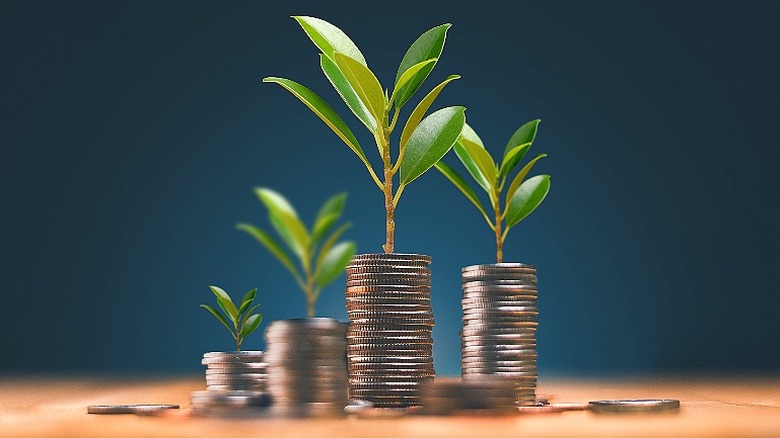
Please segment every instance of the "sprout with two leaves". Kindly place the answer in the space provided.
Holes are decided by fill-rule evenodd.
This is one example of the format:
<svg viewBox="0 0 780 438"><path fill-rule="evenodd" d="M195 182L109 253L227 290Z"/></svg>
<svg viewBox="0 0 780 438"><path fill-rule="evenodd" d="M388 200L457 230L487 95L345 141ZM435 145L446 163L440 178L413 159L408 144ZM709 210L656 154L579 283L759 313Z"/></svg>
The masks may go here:
<svg viewBox="0 0 780 438"><path fill-rule="evenodd" d="M256 194L269 212L269 221L288 249L284 249L273 236L255 225L244 223L237 224L237 229L247 232L265 247L293 276L307 298L308 316L313 317L315 313L315 305L322 289L333 281L343 272L357 249L353 241L338 241L343 233L350 226L348 222L333 229L341 216L346 200L346 193L337 194L326 201L320 209L310 230L302 223L291 203L280 194L270 189L260 187L255 189ZM299 267L294 263L289 253L295 254L299 262Z"/></svg>
<svg viewBox="0 0 780 438"><path fill-rule="evenodd" d="M396 151L391 145L391 135L398 122L401 109L421 86L439 60L450 24L442 24L425 32L413 42L401 61L396 75L392 92L382 86L376 76L368 67L364 56L350 38L337 27L319 18L303 16L294 17L320 52L320 68L351 111L371 133L382 161L382 181L371 165L353 132L327 102L310 89L292 80L268 76L262 81L279 84L300 100L320 118L362 161L374 182L384 195L386 238L383 248L386 253L394 253L395 209L406 186L428 170L452 148L465 122L465 108L461 106L445 107L425 116L436 98L446 85L460 76L454 75L448 77L424 96L408 117L401 133ZM399 185L394 190L394 177Z"/></svg>
<svg viewBox="0 0 780 438"><path fill-rule="evenodd" d="M215 286L208 286L216 297L218 305L224 313L224 316L218 311L209 305L203 304L199 305L217 318L230 332L236 343L236 350L240 352L242 343L246 337L257 329L262 321L262 314L258 313L255 314L251 313L261 305L259 304L252 305L257 293L257 288L248 291L243 297L239 306L235 305L229 295L222 288Z"/></svg>
<svg viewBox="0 0 780 438"><path fill-rule="evenodd" d="M550 175L542 175L526 178L536 162L547 155L540 154L526 164L510 182L501 208L501 195L510 174L527 153L535 138L540 120L533 120L521 126L511 137L505 149L500 163L496 162L485 148L483 142L472 128L466 124L460 137L453 148L457 156L469 173L477 183L489 196L491 217L483 206L476 193L454 169L441 160L434 166L461 191L480 211L495 235L497 251L496 253L497 263L503 263L503 246L509 230L529 215L542 203L550 189Z"/></svg>

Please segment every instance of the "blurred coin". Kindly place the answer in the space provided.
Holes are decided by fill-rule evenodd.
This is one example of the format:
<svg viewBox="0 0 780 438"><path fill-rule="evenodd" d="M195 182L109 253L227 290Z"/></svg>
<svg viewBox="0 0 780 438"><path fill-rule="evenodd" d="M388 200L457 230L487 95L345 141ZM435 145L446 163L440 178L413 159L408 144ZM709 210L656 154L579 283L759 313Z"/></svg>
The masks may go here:
<svg viewBox="0 0 780 438"><path fill-rule="evenodd" d="M171 404L109 404L107 405L92 405L88 406L87 411L88 414L107 414L111 415L124 414L135 414L140 411L162 410L175 409L179 409L179 405Z"/></svg>
<svg viewBox="0 0 780 438"><path fill-rule="evenodd" d="M599 400L589 402L591 411L602 413L651 412L677 410L681 407L679 400L673 399L627 399L625 400Z"/></svg>

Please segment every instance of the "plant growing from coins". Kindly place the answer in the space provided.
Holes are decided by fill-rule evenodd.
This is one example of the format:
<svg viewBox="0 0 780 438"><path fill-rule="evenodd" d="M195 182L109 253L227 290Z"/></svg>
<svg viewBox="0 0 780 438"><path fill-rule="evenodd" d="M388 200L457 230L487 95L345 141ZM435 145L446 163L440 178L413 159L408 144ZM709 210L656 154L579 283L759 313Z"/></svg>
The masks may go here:
<svg viewBox="0 0 780 438"><path fill-rule="evenodd" d="M341 217L346 200L346 193L340 193L327 200L320 209L310 230L302 223L291 203L279 193L267 188L259 187L254 191L268 211L269 221L287 248L286 251L275 238L259 227L246 223L237 223L237 229L247 232L265 247L292 275L307 298L307 315L312 318L315 313L315 305L322 289L332 282L343 272L356 250L356 244L351 241L338 241L350 224L346 223L334 228ZM298 266L293 262L289 253L293 253L298 260Z"/></svg>
<svg viewBox="0 0 780 438"><path fill-rule="evenodd" d="M239 306L235 305L228 293L221 288L216 286L208 286L216 297L217 303L224 315L211 306L204 304L200 304L200 307L204 308L225 326L231 334L236 343L236 350L240 352L242 344L246 337L257 329L262 321L262 314L258 313L253 313L261 304L253 304L257 292L256 288L248 291L243 297Z"/></svg>
<svg viewBox="0 0 780 438"><path fill-rule="evenodd" d="M386 253L394 253L395 209L406 186L429 169L452 148L465 122L465 108L460 106L446 107L425 115L443 88L459 76L451 75L429 92L417 105L408 117L400 136L395 157L390 137L397 125L401 109L421 86L436 64L442 52L450 24L442 24L425 32L413 42L401 61L395 79L392 92L382 86L374 73L369 69L362 53L349 37L337 27L321 19L304 16L293 16L320 51L320 68L351 111L371 133L382 161L382 181L378 176L352 131L328 103L307 87L288 79L276 77L265 77L263 81L278 84L288 90L318 116L361 160L375 184L383 192L386 217L386 239L383 249ZM394 189L394 179L398 175L398 186Z"/></svg>
<svg viewBox="0 0 780 438"><path fill-rule="evenodd" d="M516 225L528 216L542 203L550 189L550 175L539 175L526 179L536 162L548 155L541 153L531 160L516 174L509 184L502 204L502 193L511 173L528 152L535 138L540 120L537 119L522 125L511 137L505 149L500 163L493 159L477 134L468 124L464 125L462 133L453 148L457 156L468 172L482 189L489 195L491 217L483 206L476 193L454 169L441 160L434 166L465 195L478 209L495 235L497 264L503 262L503 246L510 228Z"/></svg>

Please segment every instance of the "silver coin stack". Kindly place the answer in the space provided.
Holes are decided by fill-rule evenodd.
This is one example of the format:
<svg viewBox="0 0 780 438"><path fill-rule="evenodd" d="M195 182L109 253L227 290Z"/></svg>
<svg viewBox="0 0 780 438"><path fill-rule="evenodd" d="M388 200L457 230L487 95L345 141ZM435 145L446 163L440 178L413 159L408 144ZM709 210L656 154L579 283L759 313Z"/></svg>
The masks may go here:
<svg viewBox="0 0 780 438"><path fill-rule="evenodd" d="M496 375L514 380L517 405L531 405L535 403L535 392L538 374L537 367L536 334L538 310L537 304L536 271L534 266L516 263L469 266L462 269L462 288L463 326L461 334L462 354L462 377L466 379L488 375Z"/></svg>
<svg viewBox="0 0 780 438"><path fill-rule="evenodd" d="M266 358L269 364L269 388L273 403L273 413L286 416L342 416L347 403L346 324L330 318L305 318L273 321L266 330L267 346Z"/></svg>
<svg viewBox="0 0 780 438"><path fill-rule="evenodd" d="M192 392L192 405L195 410L204 410L235 407L245 407L268 406L269 398L267 393L268 365L264 360L264 355L262 351L238 351L234 352L215 352L205 353L201 363L206 366L206 390Z"/></svg>
<svg viewBox="0 0 780 438"><path fill-rule="evenodd" d="M420 405L419 386L434 377L431 334L434 322L430 301L430 257L425 255L388 253L355 255L347 268L346 304L350 322L348 332L349 395L351 399L371 401L375 407L396 408Z"/></svg>

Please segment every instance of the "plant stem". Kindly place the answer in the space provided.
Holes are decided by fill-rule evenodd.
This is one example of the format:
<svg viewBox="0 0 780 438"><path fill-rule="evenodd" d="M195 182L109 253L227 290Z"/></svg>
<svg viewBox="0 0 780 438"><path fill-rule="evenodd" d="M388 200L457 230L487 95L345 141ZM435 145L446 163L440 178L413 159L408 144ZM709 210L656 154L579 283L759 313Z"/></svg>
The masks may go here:
<svg viewBox="0 0 780 438"><path fill-rule="evenodd" d="M310 319L315 315L315 305L317 296L314 291L314 281L313 276L309 275L308 281L306 286L305 293L307 297L307 310L308 308L307 314Z"/></svg>
<svg viewBox="0 0 780 438"><path fill-rule="evenodd" d="M386 214L386 242L383 246L384 253L394 253L394 233L395 229L394 214L395 206L393 200L393 176L392 167L390 161L390 157L389 148L385 146L383 159L384 165L384 194Z"/></svg>
<svg viewBox="0 0 780 438"><path fill-rule="evenodd" d="M499 203L495 201L494 205L495 223L495 231L497 251L496 252L497 263L503 263L503 238L501 230L502 221L500 212Z"/></svg>

